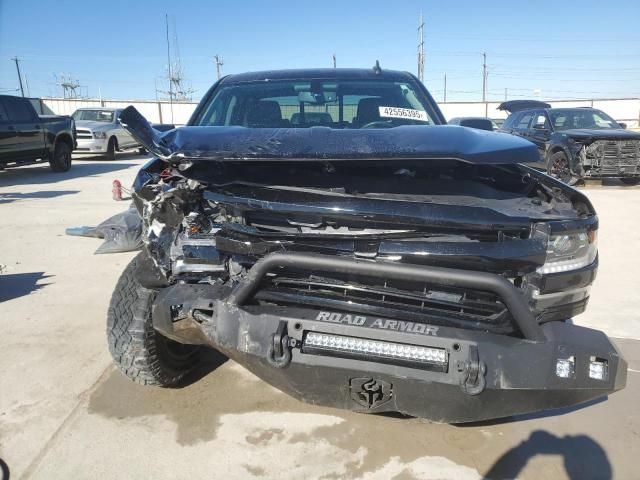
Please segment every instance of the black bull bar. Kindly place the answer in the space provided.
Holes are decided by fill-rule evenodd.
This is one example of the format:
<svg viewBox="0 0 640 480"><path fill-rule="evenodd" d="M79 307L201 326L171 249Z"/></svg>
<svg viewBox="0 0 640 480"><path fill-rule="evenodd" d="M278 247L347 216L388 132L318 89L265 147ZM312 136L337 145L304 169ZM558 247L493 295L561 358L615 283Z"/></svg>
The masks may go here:
<svg viewBox="0 0 640 480"><path fill-rule="evenodd" d="M210 345L232 358L275 387L299 399L311 403L371 413L391 411L448 423L471 422L574 405L608 395L625 387L627 364L605 334L599 331L560 322L539 325L518 289L502 277L490 273L295 253L272 253L256 262L242 282L233 289L211 285L175 285L162 290L156 300L153 313L154 327L163 334L180 342ZM287 268L315 272L327 272L412 281L491 292L499 297L511 314L523 338L339 312L250 303L270 273ZM589 367L594 360L604 365L605 375L601 378L592 378ZM557 373L559 360L563 364L565 377ZM174 312L188 312L176 319ZM566 361L573 365L567 375Z"/></svg>

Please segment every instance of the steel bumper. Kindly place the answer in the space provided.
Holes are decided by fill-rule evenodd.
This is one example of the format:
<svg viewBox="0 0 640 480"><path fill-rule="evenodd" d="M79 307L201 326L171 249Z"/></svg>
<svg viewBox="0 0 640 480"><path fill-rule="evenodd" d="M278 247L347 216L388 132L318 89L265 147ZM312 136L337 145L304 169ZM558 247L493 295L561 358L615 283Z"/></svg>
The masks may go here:
<svg viewBox="0 0 640 480"><path fill-rule="evenodd" d="M275 387L306 402L370 413L397 412L441 422L458 423L478 421L574 405L605 396L625 387L627 364L603 332L554 321L540 327L533 318L516 288L498 276L477 272L384 264L382 270L368 262L295 254L272 254L257 262L244 283L232 291L211 285L177 285L162 290L156 300L153 315L155 329L179 341L212 346L229 356ZM415 275L455 285L480 282L490 291L498 291L517 321L525 338L521 338L338 312L326 312L302 308L253 305L248 301L268 272L287 266L289 261L299 267L333 271L340 268L349 268L362 274ZM595 358L607 362L607 377L601 380L589 377L589 363ZM568 379L556 375L557 360L573 358L575 367ZM437 351L441 362L423 362L412 353L422 348ZM320 334L325 338L339 338L345 348L309 341ZM358 342L372 346L368 352L349 347ZM399 359L398 350L408 354Z"/></svg>

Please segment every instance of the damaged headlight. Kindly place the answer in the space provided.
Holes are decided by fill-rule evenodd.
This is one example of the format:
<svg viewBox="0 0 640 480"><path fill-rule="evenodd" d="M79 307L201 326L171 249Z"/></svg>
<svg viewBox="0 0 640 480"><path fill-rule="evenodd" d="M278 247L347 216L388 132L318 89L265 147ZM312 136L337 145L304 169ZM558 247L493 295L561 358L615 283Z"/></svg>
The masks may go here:
<svg viewBox="0 0 640 480"><path fill-rule="evenodd" d="M583 232L564 233L550 236L547 247L547 252L545 264L536 271L542 274L546 274L557 273L580 269L589 265L595 261L597 254L597 229Z"/></svg>

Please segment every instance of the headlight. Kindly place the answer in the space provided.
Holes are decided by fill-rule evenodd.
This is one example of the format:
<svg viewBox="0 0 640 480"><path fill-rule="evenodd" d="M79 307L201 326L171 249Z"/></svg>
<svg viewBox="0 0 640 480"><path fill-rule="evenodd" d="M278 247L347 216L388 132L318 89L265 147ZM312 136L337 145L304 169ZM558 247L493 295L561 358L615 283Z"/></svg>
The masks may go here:
<svg viewBox="0 0 640 480"><path fill-rule="evenodd" d="M93 132L93 137L96 139L106 139L106 132Z"/></svg>
<svg viewBox="0 0 640 480"><path fill-rule="evenodd" d="M579 269L589 265L595 261L597 254L597 230L587 231L553 235L548 239L547 252L545 264L536 271L542 274L547 274L563 272Z"/></svg>

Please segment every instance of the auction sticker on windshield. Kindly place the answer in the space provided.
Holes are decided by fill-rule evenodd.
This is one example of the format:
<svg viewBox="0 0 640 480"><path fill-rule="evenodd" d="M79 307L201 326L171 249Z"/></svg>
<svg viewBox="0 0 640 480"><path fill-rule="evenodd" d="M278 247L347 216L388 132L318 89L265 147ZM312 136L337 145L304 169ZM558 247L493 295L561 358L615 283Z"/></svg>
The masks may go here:
<svg viewBox="0 0 640 480"><path fill-rule="evenodd" d="M429 122L426 112L418 110L404 108L384 106L379 106L379 113L380 117L393 118L399 118L410 119L425 122Z"/></svg>

